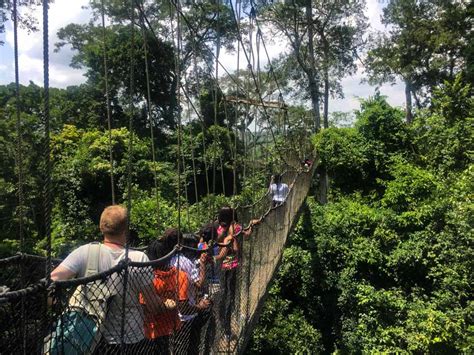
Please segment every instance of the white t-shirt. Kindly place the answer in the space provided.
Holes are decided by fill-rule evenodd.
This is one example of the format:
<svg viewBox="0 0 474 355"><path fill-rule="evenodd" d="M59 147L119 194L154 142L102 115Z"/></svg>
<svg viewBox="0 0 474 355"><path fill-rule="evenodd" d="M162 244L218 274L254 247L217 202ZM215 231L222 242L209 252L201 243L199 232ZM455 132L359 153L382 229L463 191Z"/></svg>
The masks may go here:
<svg viewBox="0 0 474 355"><path fill-rule="evenodd" d="M284 202L289 192L289 189L287 184L283 183L276 184L274 183L270 185L270 191L272 195L272 200L278 202Z"/></svg>
<svg viewBox="0 0 474 355"><path fill-rule="evenodd" d="M196 282L199 281L199 269L196 264L192 260L185 256L181 254L177 254L170 259L169 265L178 268L186 273L188 278L189 283L188 294L188 300L189 304L194 306L196 304L197 292L195 285ZM188 321L194 318L197 314L186 315L179 313L181 321Z"/></svg>
<svg viewBox="0 0 474 355"><path fill-rule="evenodd" d="M130 267L125 305L125 321L124 342L129 344L138 342L144 338L143 315L142 307L139 302L139 292L146 286L152 285L154 277L152 267L136 268ZM116 344L120 343L123 294L123 280L116 274L112 274L108 279L110 286L118 293L113 297L109 306L107 316L104 323L104 338L111 344ZM87 263L89 244L76 248L60 265L75 273L77 278L85 275ZM102 244L100 249L99 268L99 273L108 270L116 265L125 258L125 249L114 249ZM136 262L145 262L149 261L148 257L143 252L134 250L129 250L129 260Z"/></svg>

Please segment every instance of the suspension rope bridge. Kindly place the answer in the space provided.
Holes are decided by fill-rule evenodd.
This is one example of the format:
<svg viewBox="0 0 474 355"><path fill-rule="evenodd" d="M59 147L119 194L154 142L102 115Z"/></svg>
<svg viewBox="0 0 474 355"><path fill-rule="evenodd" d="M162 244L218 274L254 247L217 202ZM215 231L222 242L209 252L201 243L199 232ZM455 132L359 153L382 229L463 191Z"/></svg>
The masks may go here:
<svg viewBox="0 0 474 355"><path fill-rule="evenodd" d="M192 110L199 121L202 130L207 194L215 193L217 162L207 163L204 119L193 101L187 85L181 82L189 73L180 68L183 49L182 26L192 33L192 69L200 89L196 50L198 45L207 46L189 20L179 0L170 0L170 22L175 58L176 95L179 105L176 115L177 139L177 196L178 224L173 247L148 261L133 259L142 253L131 248L128 239L124 247L125 256L117 265L100 272L98 265L94 268L90 250L87 259L87 269L94 271L69 280L51 280L52 270L63 261L53 258L51 247L51 215L53 199L51 177L49 110L48 2L43 3L44 91L44 155L45 177L44 202L46 257L24 253L24 172L22 168L22 144L17 28L17 0L13 0L13 20L15 51L16 108L19 240L20 253L0 260L0 354L68 354L107 353L138 354L171 353L176 354L243 353L251 335L270 284L280 261L285 244L311 185L316 164L306 168L301 165L301 157L309 153L288 149L284 152L278 139L285 139L285 129L274 132L271 109L286 115L288 106L285 102L266 47L257 15L252 2L249 16L250 28L256 27L256 53L242 39L241 21L242 1L224 3L216 1L216 17L218 22L224 5L228 6L237 32L237 68L235 76L222 66L219 58L220 44L220 29L217 25L217 48L209 51L214 58L214 84L213 93L215 125L218 108L221 104L227 117L228 104L245 105L244 129L252 107L261 113L279 159L287 168L281 179L289 188L284 203L275 204L269 191L250 205L233 208L232 228L241 228L227 244L213 236L208 242L207 248L199 248L195 237L181 233L183 175L186 171L182 149L181 106L188 105L188 114ZM158 40L140 1L132 0L130 4L131 44L130 48L129 127L126 199L128 218L133 207L132 195L133 123L135 108L134 98L135 42L136 10L142 35L147 86L145 99L151 139L151 153L153 161L154 192L157 200L156 223L160 225L159 184L157 175L150 88L149 55L146 31ZM100 3L104 76L104 96L107 109L108 151L112 205L117 199L114 187L116 182L113 151L106 24L104 0ZM278 93L278 102L263 98L260 68L260 43L264 48L270 69L269 81L274 79ZM228 134L233 163L233 194L237 194L238 127L232 135ZM223 68L234 84L237 94L225 96L218 102L219 92L225 92L219 85L219 66ZM160 301L153 304L146 288L148 284L168 288L167 294L159 293ZM249 75L245 90L239 77L241 50L244 55ZM243 133L244 149L252 146L254 160L257 148L257 111L254 120L253 147ZM228 263L218 258L223 250L231 250L235 257ZM194 185L197 185L194 150L191 146ZM220 156L221 184L225 194L224 167ZM210 204L208 214L213 215L220 207ZM197 307L203 299L208 300L206 307ZM209 163L213 171L212 181L208 175ZM157 328L146 325L151 318ZM254 88L253 95L248 89L251 83ZM200 274L193 280L193 272ZM154 254L149 245L148 254ZM194 265L185 265L190 259ZM254 36L250 30L250 43ZM91 243L88 250L96 248ZM194 198L198 201L197 189Z"/></svg>

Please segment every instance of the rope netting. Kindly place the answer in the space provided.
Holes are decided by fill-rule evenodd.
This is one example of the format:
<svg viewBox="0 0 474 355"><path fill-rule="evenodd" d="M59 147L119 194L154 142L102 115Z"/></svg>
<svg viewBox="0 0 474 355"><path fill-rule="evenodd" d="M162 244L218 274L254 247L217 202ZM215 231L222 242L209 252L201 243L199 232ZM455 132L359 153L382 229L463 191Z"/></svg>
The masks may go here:
<svg viewBox="0 0 474 355"><path fill-rule="evenodd" d="M314 166L308 171L286 171L282 181L290 186L285 203L272 208L271 196L266 195L254 204L235 209L242 232L235 237L239 245L237 257L230 265L216 256L225 245L209 241L207 249L198 250L198 240L191 235L185 235L181 244L161 249L163 253L149 262L139 262L141 252L129 249L129 257L108 268L101 267L102 272L80 278L54 282L48 287L44 274L46 258L21 254L1 261L0 288L0 353L61 354L167 354L242 353L250 336L269 284L280 261L285 242L310 187ZM246 228L256 217L260 217L259 224ZM29 275L29 280L21 280L20 274ZM52 260L53 269L60 260ZM22 267L28 270L22 273L17 270Z"/></svg>

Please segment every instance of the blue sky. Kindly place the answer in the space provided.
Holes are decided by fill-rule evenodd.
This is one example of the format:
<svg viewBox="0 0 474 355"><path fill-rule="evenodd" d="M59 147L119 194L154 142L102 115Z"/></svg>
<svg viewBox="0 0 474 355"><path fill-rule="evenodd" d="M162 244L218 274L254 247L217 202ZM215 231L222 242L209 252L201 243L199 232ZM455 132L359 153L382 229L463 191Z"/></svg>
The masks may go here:
<svg viewBox="0 0 474 355"><path fill-rule="evenodd" d="M54 87L64 87L84 82L83 71L68 67L73 53L68 49L64 49L57 53L53 52L54 44L57 40L56 33L60 28L70 23L84 23L90 20L90 13L82 7L88 5L88 0L56 0L51 4L49 13L50 39L50 85ZM32 81L41 86L43 81L42 74L42 32L30 33L20 29L19 38L20 83L27 84ZM345 98L330 102L330 111L350 111L359 108L359 98L366 98L374 93L374 88L361 82L364 76L362 68L353 76L344 78L342 82ZM6 42L4 46L0 48L0 84L10 83L14 80L13 61L13 30L9 21L6 26L6 32L0 36ZM382 9L386 4L387 0L367 0L366 14L369 19L371 30L384 30L383 25L379 22ZM387 96L391 104L401 106L405 103L402 85L385 85L380 88L381 93ZM234 55L223 53L221 59L225 66L230 69L235 68L236 64ZM277 55L281 50L281 44L268 44L270 55ZM36 17L41 24L42 18L41 7L35 10Z"/></svg>

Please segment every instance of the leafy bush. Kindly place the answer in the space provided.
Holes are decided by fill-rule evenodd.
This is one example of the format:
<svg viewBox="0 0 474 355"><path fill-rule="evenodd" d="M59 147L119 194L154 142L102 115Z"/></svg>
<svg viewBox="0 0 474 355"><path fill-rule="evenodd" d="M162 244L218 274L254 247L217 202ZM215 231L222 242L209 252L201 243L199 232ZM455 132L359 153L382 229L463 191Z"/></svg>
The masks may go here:
<svg viewBox="0 0 474 355"><path fill-rule="evenodd" d="M284 260L254 338L252 351L315 353L320 351L350 353L472 353L474 341L474 262L473 234L474 218L474 166L472 162L473 141L471 88L457 79L452 83L447 83L434 94L432 112L423 112L416 116L412 128L402 122L402 111L390 107L380 96L363 102L354 128L330 128L317 134L314 143L324 165L331 177L331 201L322 206L309 197L284 255ZM298 343L299 334L293 335L298 347L288 337L296 329L311 329L318 341L310 350L305 343ZM290 346L281 342L285 338Z"/></svg>

